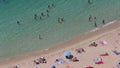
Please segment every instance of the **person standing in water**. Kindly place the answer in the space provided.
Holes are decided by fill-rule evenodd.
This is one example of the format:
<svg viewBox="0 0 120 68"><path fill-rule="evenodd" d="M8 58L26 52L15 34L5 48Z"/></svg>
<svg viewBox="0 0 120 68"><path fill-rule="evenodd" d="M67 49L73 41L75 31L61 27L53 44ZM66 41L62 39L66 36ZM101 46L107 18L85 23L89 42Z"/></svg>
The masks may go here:
<svg viewBox="0 0 120 68"><path fill-rule="evenodd" d="M41 15L39 19L42 20L42 19Z"/></svg>
<svg viewBox="0 0 120 68"><path fill-rule="evenodd" d="M96 20L96 17L94 17L94 20Z"/></svg>
<svg viewBox="0 0 120 68"><path fill-rule="evenodd" d="M61 18L61 21L64 22L64 18Z"/></svg>
<svg viewBox="0 0 120 68"><path fill-rule="evenodd" d="M58 23L60 23L64 22L64 18L62 17L63 18L58 18Z"/></svg>
<svg viewBox="0 0 120 68"><path fill-rule="evenodd" d="M94 25L94 27L97 27L97 24L95 20Z"/></svg>
<svg viewBox="0 0 120 68"><path fill-rule="evenodd" d="M53 4L50 5L53 7L55 7L55 5Z"/></svg>
<svg viewBox="0 0 120 68"><path fill-rule="evenodd" d="M41 13L41 16L45 16L45 14L43 13Z"/></svg>
<svg viewBox="0 0 120 68"><path fill-rule="evenodd" d="M50 9L56 6L53 4L49 5L48 4L48 8Z"/></svg>
<svg viewBox="0 0 120 68"><path fill-rule="evenodd" d="M92 4L91 0L88 0L88 4Z"/></svg>
<svg viewBox="0 0 120 68"><path fill-rule="evenodd" d="M105 20L103 18L102 22L103 26L105 24Z"/></svg>
<svg viewBox="0 0 120 68"><path fill-rule="evenodd" d="M49 10L51 7L49 4L48 6Z"/></svg>
<svg viewBox="0 0 120 68"><path fill-rule="evenodd" d="M43 39L39 33L39 39L42 40Z"/></svg>
<svg viewBox="0 0 120 68"><path fill-rule="evenodd" d="M96 18L95 16L94 18L94 22L95 20L94 25L96 27L97 27Z"/></svg>
<svg viewBox="0 0 120 68"><path fill-rule="evenodd" d="M92 16L90 14L89 16L89 22L93 21L92 20Z"/></svg>
<svg viewBox="0 0 120 68"><path fill-rule="evenodd" d="M17 21L17 24L20 25L20 23L21 22Z"/></svg>
<svg viewBox="0 0 120 68"><path fill-rule="evenodd" d="M50 12L47 8L46 12L49 13Z"/></svg>
<svg viewBox="0 0 120 68"><path fill-rule="evenodd" d="M37 20L37 16L38 18L37 14L34 14L34 19Z"/></svg>

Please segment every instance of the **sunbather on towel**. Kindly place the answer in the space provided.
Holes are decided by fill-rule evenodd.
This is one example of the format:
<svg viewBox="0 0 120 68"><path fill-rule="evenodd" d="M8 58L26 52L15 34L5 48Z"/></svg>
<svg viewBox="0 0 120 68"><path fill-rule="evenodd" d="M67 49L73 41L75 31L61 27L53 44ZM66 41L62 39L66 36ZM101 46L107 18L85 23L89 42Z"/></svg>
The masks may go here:
<svg viewBox="0 0 120 68"><path fill-rule="evenodd" d="M110 54L107 53L103 53L105 54L100 54L100 56L108 56Z"/></svg>
<svg viewBox="0 0 120 68"><path fill-rule="evenodd" d="M86 51L82 48L77 48L79 49L74 50L78 52L76 53L81 53Z"/></svg>
<svg viewBox="0 0 120 68"><path fill-rule="evenodd" d="M98 58L94 59L95 64L103 64L103 62L101 58Z"/></svg>
<svg viewBox="0 0 120 68"><path fill-rule="evenodd" d="M88 66L85 68L95 68L92 66Z"/></svg>

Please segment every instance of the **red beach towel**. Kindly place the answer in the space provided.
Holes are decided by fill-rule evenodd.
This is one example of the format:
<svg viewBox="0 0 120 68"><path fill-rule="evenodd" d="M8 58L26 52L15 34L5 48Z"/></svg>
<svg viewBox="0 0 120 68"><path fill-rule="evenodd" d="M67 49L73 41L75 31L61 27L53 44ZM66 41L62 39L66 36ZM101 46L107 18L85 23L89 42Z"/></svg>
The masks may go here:
<svg viewBox="0 0 120 68"><path fill-rule="evenodd" d="M89 66L85 67L88 68L93 68L95 67Z"/></svg>
<svg viewBox="0 0 120 68"><path fill-rule="evenodd" d="M101 61L96 64L103 64L103 61Z"/></svg>
<svg viewBox="0 0 120 68"><path fill-rule="evenodd" d="M103 53L105 54L100 54L100 56L109 56L109 54L107 53Z"/></svg>

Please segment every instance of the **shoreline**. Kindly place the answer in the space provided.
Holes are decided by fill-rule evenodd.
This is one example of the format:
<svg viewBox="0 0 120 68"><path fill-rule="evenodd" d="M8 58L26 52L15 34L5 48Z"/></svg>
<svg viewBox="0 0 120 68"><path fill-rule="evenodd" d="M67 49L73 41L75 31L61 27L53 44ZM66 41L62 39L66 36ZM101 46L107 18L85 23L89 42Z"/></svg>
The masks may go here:
<svg viewBox="0 0 120 68"><path fill-rule="evenodd" d="M120 21L119 20L115 20L115 23L110 23L112 24L107 23L110 25L105 24L107 25L104 27L99 27L97 30L93 31L86 32L85 34L78 36L66 42L53 47L46 49L41 52L39 52L39 50L35 52L32 52L31 54L31 52L27 54L20 55L15 57L9 58L10 59L0 61L0 65L4 65L3 66L7 64L12 64L16 62L22 61L28 59L38 57L41 55L45 55L50 53L54 53L54 51L60 50L60 52L68 48L74 47L76 43L77 44L80 43L85 43L83 42L92 38L95 38L97 35L97 37L103 35L105 34L103 33L109 33L107 32L113 31L113 30L118 28L120 24L119 23Z"/></svg>

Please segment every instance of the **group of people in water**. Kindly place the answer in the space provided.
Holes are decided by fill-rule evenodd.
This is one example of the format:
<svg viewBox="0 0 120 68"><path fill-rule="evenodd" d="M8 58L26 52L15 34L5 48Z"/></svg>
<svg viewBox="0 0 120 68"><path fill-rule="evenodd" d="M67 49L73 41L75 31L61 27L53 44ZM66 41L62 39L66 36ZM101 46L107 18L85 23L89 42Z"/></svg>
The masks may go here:
<svg viewBox="0 0 120 68"><path fill-rule="evenodd" d="M37 19L41 20L45 17L49 17L50 16L49 13L50 13L50 9L54 8L56 6L53 4L51 4L47 6L47 10L44 12L42 12L40 16L38 14L34 14L34 20L39 20Z"/></svg>
<svg viewBox="0 0 120 68"><path fill-rule="evenodd" d="M55 7L55 5L53 4L49 4L47 7L46 11L45 12L41 12L41 14L40 15L36 14L34 14L34 20L41 20L45 18L46 17L50 17L50 13L49 15L51 9ZM89 15L89 22L93 22L94 20L94 27L98 27L97 23L96 22L96 17L92 17L92 15ZM63 23L65 21L64 18L65 17L58 17L58 21L57 19L58 23ZM88 4L92 4L92 1L90 0L88 0ZM103 18L102 23L103 24L105 24L105 20ZM20 25L21 24L20 21L17 21L17 24ZM40 34L39 37L40 40L43 39ZM6 0L2 0L4 1Z"/></svg>
<svg viewBox="0 0 120 68"><path fill-rule="evenodd" d="M90 14L89 17L89 22L95 21L94 22L94 27L98 27L97 23L96 22L96 17L93 18ZM105 20L103 18L102 22L103 26L105 24Z"/></svg>
<svg viewBox="0 0 120 68"><path fill-rule="evenodd" d="M50 9L54 8L56 6L53 4L51 4L47 6L47 8L46 12L43 13L43 11L40 16L38 14L34 14L34 20L41 20L46 17L50 17L49 12L50 14ZM42 40L43 39L41 35L39 33L39 39Z"/></svg>
<svg viewBox="0 0 120 68"><path fill-rule="evenodd" d="M40 15L36 14L34 14L34 20L41 20L47 17L50 17L50 13L49 15L51 9L55 7L55 5L53 4L49 4L47 7L46 11L45 12L41 12L41 14ZM58 17L58 23L60 23L64 22L64 18L62 17ZM20 21L16 21L17 24L20 25L21 25L21 22ZM43 39L39 33L39 38L40 40Z"/></svg>
<svg viewBox="0 0 120 68"><path fill-rule="evenodd" d="M61 17L58 18L58 23L61 23L65 21L63 17L59 18Z"/></svg>
<svg viewBox="0 0 120 68"><path fill-rule="evenodd" d="M50 4L50 6L49 4L47 8L49 8L45 11L47 12L41 12L41 15L35 14L34 15L34 20L41 20L45 17L49 17L50 15L49 16L50 9L51 9L56 6L54 4ZM20 21L16 21L16 22L19 26L21 23Z"/></svg>
<svg viewBox="0 0 120 68"><path fill-rule="evenodd" d="M94 27L98 27L98 26L96 22L96 17L93 18L92 15L89 15L89 22L95 21L94 22ZM103 26L105 24L105 20L103 18L102 22ZM88 4L92 4L92 1L90 0L88 0Z"/></svg>
<svg viewBox="0 0 120 68"><path fill-rule="evenodd" d="M54 8L56 6L53 4L51 4L47 6L47 9L45 13L42 12L40 16L39 16L36 14L34 14L34 20L38 20L38 19L42 20L44 18L42 17L48 16L46 17L50 17L49 12L50 14L50 9ZM58 17L58 23L60 23L64 22L64 18L62 17Z"/></svg>

